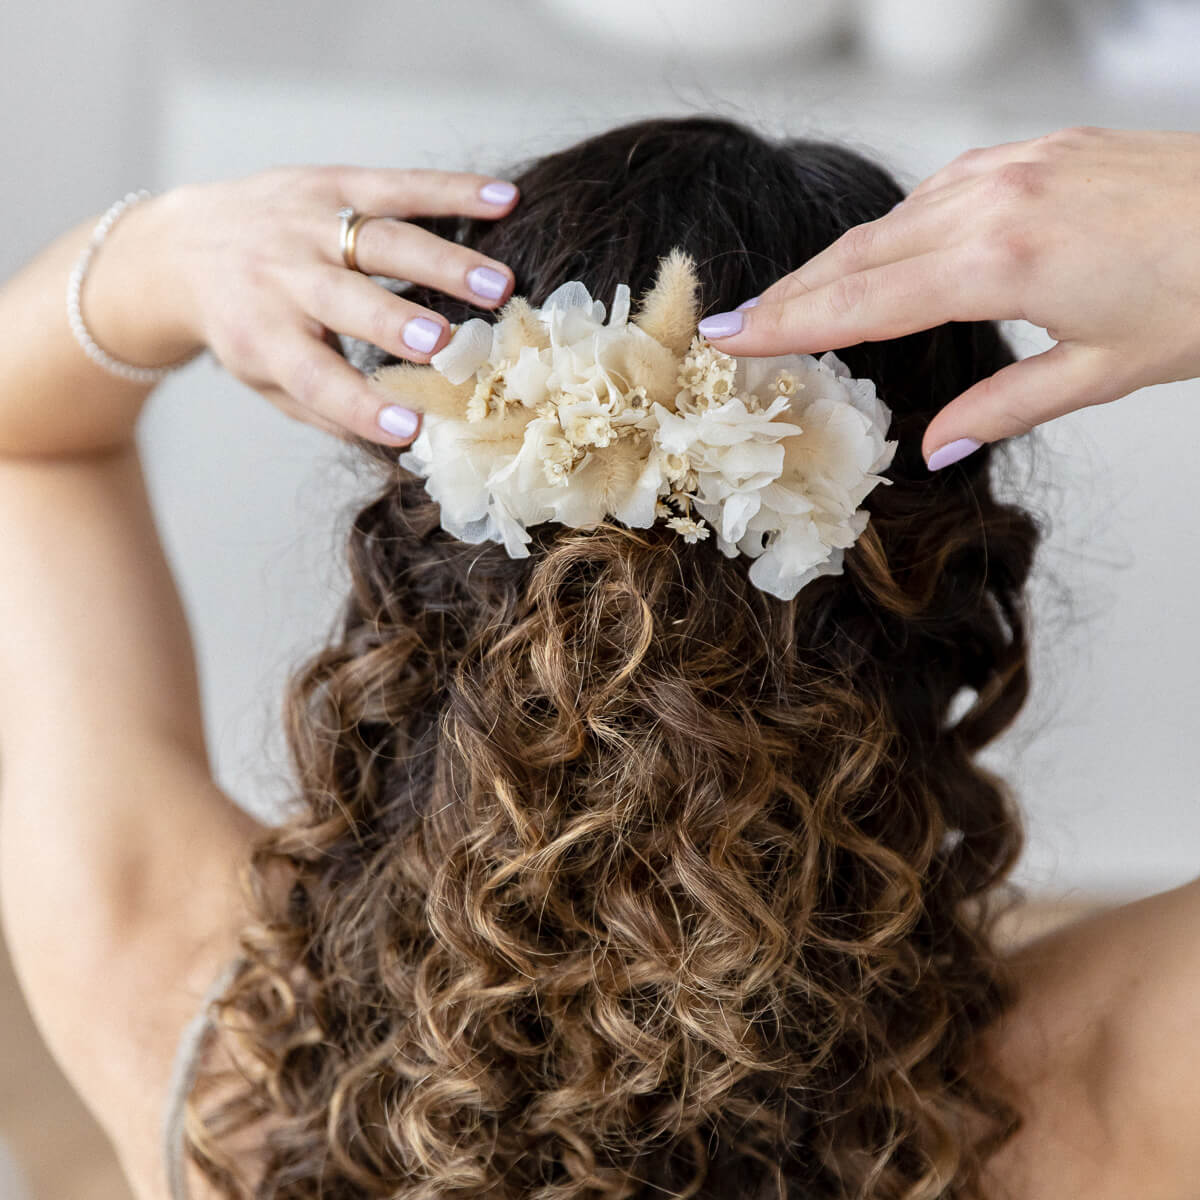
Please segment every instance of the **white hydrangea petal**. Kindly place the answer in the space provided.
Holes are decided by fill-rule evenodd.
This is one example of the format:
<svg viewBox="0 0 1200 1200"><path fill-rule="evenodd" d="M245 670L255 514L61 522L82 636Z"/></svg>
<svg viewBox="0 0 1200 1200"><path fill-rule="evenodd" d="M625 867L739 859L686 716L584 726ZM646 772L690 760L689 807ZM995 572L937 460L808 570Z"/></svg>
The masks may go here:
<svg viewBox="0 0 1200 1200"><path fill-rule="evenodd" d="M694 512L706 519L713 528L717 546L726 557L735 557L740 553L737 544L724 537L721 531L722 504L709 504L700 499L693 498L692 505Z"/></svg>
<svg viewBox="0 0 1200 1200"><path fill-rule="evenodd" d="M430 364L453 384L462 384L474 375L477 369L487 361L492 349L493 337L493 325L480 318L472 318L463 324L455 331L447 345L431 357Z"/></svg>
<svg viewBox="0 0 1200 1200"><path fill-rule="evenodd" d="M823 575L843 573L842 557L844 552L839 549L834 551L828 559L798 574L788 574L778 571L774 560L769 557L769 549L750 566L749 578L756 586L784 601L790 600L809 583Z"/></svg>
<svg viewBox="0 0 1200 1200"><path fill-rule="evenodd" d="M400 465L417 475L425 475L427 465L432 461L432 452L430 444L430 427L436 425L443 419L426 413L417 436L399 456L398 461Z"/></svg>
<svg viewBox="0 0 1200 1200"><path fill-rule="evenodd" d="M889 479L879 477L880 473L891 466L899 444L898 439L885 442L878 456L872 463L869 470L873 483L890 485L894 482Z"/></svg>
<svg viewBox="0 0 1200 1200"><path fill-rule="evenodd" d="M728 480L738 482L738 486L758 488L765 486L779 476L785 461L785 448L777 443L758 443L747 442L719 448L707 447L703 467L709 471L718 472Z"/></svg>
<svg viewBox="0 0 1200 1200"><path fill-rule="evenodd" d="M765 547L763 537L764 533L771 534L775 532L777 527L772 520L770 514L761 509L747 524L747 531L736 544L740 553L751 558L759 557L764 551Z"/></svg>
<svg viewBox="0 0 1200 1200"><path fill-rule="evenodd" d="M552 372L552 366L535 347L523 346L520 351L517 361L506 373L506 382L509 393L527 407L534 408L545 402L548 396L547 382Z"/></svg>
<svg viewBox="0 0 1200 1200"><path fill-rule="evenodd" d="M842 572L840 560L833 568L829 549L821 540L815 527L810 521L798 521L779 531L750 567L750 580L757 586L783 600L792 599L803 584L821 574Z"/></svg>
<svg viewBox="0 0 1200 1200"><path fill-rule="evenodd" d="M614 327L623 326L628 322L630 307L630 287L624 283L619 283L616 288L612 304L612 310L609 319L609 325Z"/></svg>
<svg viewBox="0 0 1200 1200"><path fill-rule="evenodd" d="M716 542L718 547L725 556L730 558L735 557L739 554L737 543L732 543L723 538L718 531L716 535Z"/></svg>
<svg viewBox="0 0 1200 1200"><path fill-rule="evenodd" d="M762 490L762 500L764 505L784 516L796 516L812 512L814 508L814 502L801 491L777 480L765 485Z"/></svg>
<svg viewBox="0 0 1200 1200"><path fill-rule="evenodd" d="M809 406L818 401L832 401L841 405L851 405L851 395L844 378L827 363L805 355L807 361L801 369L792 371L805 386L791 398L803 424L803 415Z"/></svg>
<svg viewBox="0 0 1200 1200"><path fill-rule="evenodd" d="M600 305L600 313L577 307L556 309L552 315L551 338L553 343L561 347L570 348L585 356L587 363L594 361L594 337L603 324L603 306L596 300L595 305Z"/></svg>
<svg viewBox="0 0 1200 1200"><path fill-rule="evenodd" d="M727 498L721 508L721 516L718 528L723 538L732 543L736 542L745 535L748 522L761 508L761 495L756 491L737 492Z"/></svg>
<svg viewBox="0 0 1200 1200"><path fill-rule="evenodd" d="M610 412L615 414L625 408L627 392L637 384L624 365L623 356L613 350L631 341L625 331L637 327L623 326L616 330L607 327L595 336L592 345L591 369L593 378L598 385L602 383L608 398Z"/></svg>
<svg viewBox="0 0 1200 1200"><path fill-rule="evenodd" d="M712 417L710 413L702 413L690 421L697 427L694 442L713 448L734 446L745 441L749 434L749 429L740 428L734 420L727 421Z"/></svg>
<svg viewBox="0 0 1200 1200"><path fill-rule="evenodd" d="M486 469L481 471L478 457L470 452L468 439L463 432L469 428L468 423L425 415L421 433L413 442L414 450L423 436L425 440L421 453L424 460L422 473L426 475L426 489L442 509L443 524L457 537L457 528L482 516L487 510L489 494L486 484Z"/></svg>
<svg viewBox="0 0 1200 1200"><path fill-rule="evenodd" d="M478 544L486 540L499 540L494 536L495 524L490 512L484 514L481 518L464 524L454 536L469 544Z"/></svg>
<svg viewBox="0 0 1200 1200"><path fill-rule="evenodd" d="M550 310L580 308L592 311L592 299L589 289L580 281L570 281L564 283L552 291L541 306L543 320Z"/></svg>
<svg viewBox="0 0 1200 1200"><path fill-rule="evenodd" d="M501 499L497 498L488 509L494 528L490 535L491 540L502 541L510 557L516 558L529 557L528 544L532 539L521 522L509 512Z"/></svg>
<svg viewBox="0 0 1200 1200"><path fill-rule="evenodd" d="M869 420L881 438L890 426L892 418L891 409L879 398L874 381L867 379L845 379L843 383L846 399L850 403Z"/></svg>
<svg viewBox="0 0 1200 1200"><path fill-rule="evenodd" d="M860 485L873 457L873 448L864 434L864 417L854 408L822 398L807 407L805 434L786 443L786 456L781 478L790 485L800 487L821 506L842 510L854 509L858 499L854 492Z"/></svg>
<svg viewBox="0 0 1200 1200"><path fill-rule="evenodd" d="M614 517L632 528L648 528L654 523L656 515L656 504L659 497L667 492L666 482L662 473L661 460L657 454L651 453L640 475L622 503L614 509Z"/></svg>
<svg viewBox="0 0 1200 1200"><path fill-rule="evenodd" d="M674 414L655 401L652 407L652 411L657 419L658 425L655 435L655 443L667 454L685 454L699 434L699 427L693 414Z"/></svg>
<svg viewBox="0 0 1200 1200"><path fill-rule="evenodd" d="M849 367L832 351L826 351L818 361L820 367L843 379L849 380L852 376Z"/></svg>
<svg viewBox="0 0 1200 1200"><path fill-rule="evenodd" d="M541 317L548 326L552 346L572 346L591 335L602 326L605 318L605 307L601 301L592 299L587 287L581 281L572 281L562 285L551 293L541 310Z"/></svg>

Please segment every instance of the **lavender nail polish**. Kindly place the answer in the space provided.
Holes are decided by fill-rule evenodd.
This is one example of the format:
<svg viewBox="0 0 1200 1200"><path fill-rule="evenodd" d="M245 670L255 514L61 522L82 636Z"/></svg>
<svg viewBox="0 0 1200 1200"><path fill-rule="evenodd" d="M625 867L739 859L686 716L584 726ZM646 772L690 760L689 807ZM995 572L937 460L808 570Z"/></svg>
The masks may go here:
<svg viewBox="0 0 1200 1200"><path fill-rule="evenodd" d="M979 448L984 443L968 437L958 439L941 447L932 454L928 461L928 467L930 471L934 471L957 462Z"/></svg>
<svg viewBox="0 0 1200 1200"><path fill-rule="evenodd" d="M744 310L758 305L761 299L761 296L757 296L749 299L738 305L736 311Z"/></svg>
<svg viewBox="0 0 1200 1200"><path fill-rule="evenodd" d="M503 293L507 285L507 278L499 272L487 267L480 266L475 268L467 274L468 285L476 294L488 299L498 299Z"/></svg>
<svg viewBox="0 0 1200 1200"><path fill-rule="evenodd" d="M441 334L442 326L429 318L421 317L416 317L407 322L403 330L403 339L408 347L422 353L430 351L437 342Z"/></svg>
<svg viewBox="0 0 1200 1200"><path fill-rule="evenodd" d="M494 181L481 186L479 193L481 199L488 203L499 205L504 205L510 202L516 193L516 186L508 182Z"/></svg>
<svg viewBox="0 0 1200 1200"><path fill-rule="evenodd" d="M735 311L715 314L709 316L698 322L697 328L700 334L707 338L721 338L731 336L741 331L744 322L741 313Z"/></svg>
<svg viewBox="0 0 1200 1200"><path fill-rule="evenodd" d="M411 436L417 428L419 419L417 414L400 406L392 405L382 409L377 418L379 426L383 431L396 437L407 438Z"/></svg>

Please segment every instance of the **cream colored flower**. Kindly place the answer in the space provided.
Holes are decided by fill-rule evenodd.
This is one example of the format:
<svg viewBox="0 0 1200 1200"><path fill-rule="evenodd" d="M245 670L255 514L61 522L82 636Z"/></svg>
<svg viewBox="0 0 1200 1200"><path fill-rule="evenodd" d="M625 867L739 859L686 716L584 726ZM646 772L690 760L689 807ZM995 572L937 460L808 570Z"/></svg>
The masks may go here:
<svg viewBox="0 0 1200 1200"><path fill-rule="evenodd" d="M693 543L699 540L706 540L709 536L709 529L702 520L698 522L691 518L676 516L666 521L666 525L684 536L686 542Z"/></svg>
<svg viewBox="0 0 1200 1200"><path fill-rule="evenodd" d="M687 409L691 410L725 402L734 396L736 369L736 360L697 336L683 361L679 374L678 381L685 394L684 398Z"/></svg>

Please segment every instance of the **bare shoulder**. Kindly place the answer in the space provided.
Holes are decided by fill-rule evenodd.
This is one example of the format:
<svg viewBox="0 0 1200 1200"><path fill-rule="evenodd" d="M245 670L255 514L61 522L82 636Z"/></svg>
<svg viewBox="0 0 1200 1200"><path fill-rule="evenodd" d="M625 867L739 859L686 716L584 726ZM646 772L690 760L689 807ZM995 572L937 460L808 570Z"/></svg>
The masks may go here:
<svg viewBox="0 0 1200 1200"><path fill-rule="evenodd" d="M1027 1125L993 1161L996 1196L1024 1200L1084 1194L1095 1200L1137 1195L1144 1200L1193 1200L1188 1181L1200 1174L1200 1141L1194 1134L1200 1115L1200 1089L1191 1066L1200 1049L1200 879L1150 897L1100 909L1020 944L1007 955L1019 985L1019 999L1013 1011L984 1038L987 1054L1018 1083L1025 1096Z"/></svg>

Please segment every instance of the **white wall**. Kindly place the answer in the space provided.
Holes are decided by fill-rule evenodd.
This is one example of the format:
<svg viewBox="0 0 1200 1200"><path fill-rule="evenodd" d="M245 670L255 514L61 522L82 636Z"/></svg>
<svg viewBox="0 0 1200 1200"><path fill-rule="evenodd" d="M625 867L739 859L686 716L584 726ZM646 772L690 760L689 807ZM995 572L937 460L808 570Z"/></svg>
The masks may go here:
<svg viewBox="0 0 1200 1200"><path fill-rule="evenodd" d="M24 101L27 123L5 122L0 148L33 165L18 186L9 174L0 197L0 251L9 270L64 225L130 189L245 174L275 163L337 161L498 171L506 164L634 116L710 109L766 127L845 139L891 166L909 186L968 146L1022 139L1071 123L1194 129L1200 101L1101 94L1063 60L1053 23L1035 32L1009 68L960 84L933 85L810 61L775 61L742 72L600 52L581 59L567 32L537 24L531 4L449 3L255 6L210 1L141 11L135 3L69 7L70 21L24 8L14 16L59 46L53 104L44 66L3 51L19 72L3 81L5 100ZM1191 617L1200 550L1190 517L1188 447L1200 441L1200 384L1158 388L1054 422L1043 431L1049 451L1011 488L1053 524L1035 586L1034 697L1013 732L984 760L1012 778L1029 813L1031 843L1019 876L1037 890L1101 889L1147 893L1200 874L1200 804L1197 800L1200 627ZM277 719L283 679L328 628L345 588L345 524L368 486L344 465L345 452L324 435L290 420L205 360L158 389L141 430L149 480L196 633L214 762L221 783L249 808L269 816L287 794L287 771ZM1050 345L1041 330L1012 325L1022 353Z"/></svg>
<svg viewBox="0 0 1200 1200"><path fill-rule="evenodd" d="M154 99L160 90L157 20L164 10L151 9L145 0L107 0L102 5L75 0L40 5L7 0L0 7L0 232L0 277L6 278L47 240L94 211L100 211L126 190L131 177L151 171L160 139L153 120Z"/></svg>

